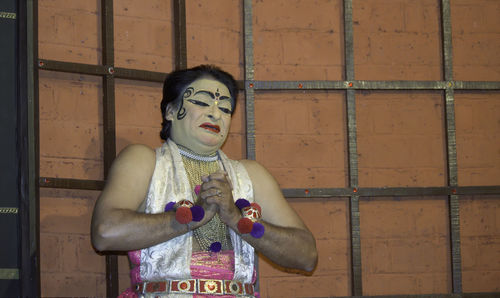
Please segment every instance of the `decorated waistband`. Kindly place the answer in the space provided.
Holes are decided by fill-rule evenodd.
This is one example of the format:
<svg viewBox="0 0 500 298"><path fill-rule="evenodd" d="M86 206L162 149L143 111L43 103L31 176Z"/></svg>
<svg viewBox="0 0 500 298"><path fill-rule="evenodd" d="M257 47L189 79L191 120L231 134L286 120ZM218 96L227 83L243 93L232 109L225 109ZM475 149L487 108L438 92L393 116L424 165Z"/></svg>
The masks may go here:
<svg viewBox="0 0 500 298"><path fill-rule="evenodd" d="M253 297L254 293L254 286L251 284L246 284L238 281L230 280L204 279L187 279L185 280L170 280L155 282L145 282L137 284L135 290L138 295L145 294L199 294L220 295L249 296Z"/></svg>

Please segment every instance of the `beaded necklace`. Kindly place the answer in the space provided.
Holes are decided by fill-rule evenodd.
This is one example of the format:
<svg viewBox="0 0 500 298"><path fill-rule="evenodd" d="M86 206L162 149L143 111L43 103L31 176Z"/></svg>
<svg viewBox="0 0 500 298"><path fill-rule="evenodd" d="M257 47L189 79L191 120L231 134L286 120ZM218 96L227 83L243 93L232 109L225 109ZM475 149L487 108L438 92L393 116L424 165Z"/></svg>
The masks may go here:
<svg viewBox="0 0 500 298"><path fill-rule="evenodd" d="M178 147L181 155L191 188L193 191L193 197L196 204L198 198L194 191L194 187L202 183L201 177L215 172L219 170L218 155L216 154L209 156L201 156L185 148ZM232 249L230 238L227 227L221 220L217 213L209 222L193 231L194 237L203 251L210 251L211 244L215 242L220 242L222 246L222 250L227 250Z"/></svg>

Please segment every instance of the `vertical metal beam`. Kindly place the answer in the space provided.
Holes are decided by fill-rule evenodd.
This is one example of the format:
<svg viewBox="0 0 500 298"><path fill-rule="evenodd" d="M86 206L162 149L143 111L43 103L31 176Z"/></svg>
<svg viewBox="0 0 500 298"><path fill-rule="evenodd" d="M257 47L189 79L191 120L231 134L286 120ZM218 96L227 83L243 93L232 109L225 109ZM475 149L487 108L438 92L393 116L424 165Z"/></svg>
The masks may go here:
<svg viewBox="0 0 500 298"><path fill-rule="evenodd" d="M452 29L451 25L450 0L441 0L442 43L444 79L447 81L447 88L445 91L445 110L447 154L448 185L453 187L458 185L457 164L456 141L455 115L454 102L453 64L452 51ZM451 246L452 283L453 293L462 293L461 253L460 240L460 215L459 196L455 195L449 195L449 214Z"/></svg>
<svg viewBox="0 0 500 298"><path fill-rule="evenodd" d="M357 296L362 294L361 250L360 229L359 195L352 195L350 199L350 219L352 271L352 294ZM349 186L355 189L358 187L358 170L357 147L356 103L354 90L346 90L346 97L348 146L349 174ZM353 21L352 18L353 13L352 4L352 0L344 0L344 45L345 67L345 81L351 81L355 79L354 74Z"/></svg>
<svg viewBox="0 0 500 298"><path fill-rule="evenodd" d="M115 81L113 76L114 70L114 43L113 20L113 0L101 0L101 16L102 52L102 64L108 68L108 75L103 76L103 107L104 153L103 159L104 167L104 178L106 179L113 160L116 155L116 140L115 117ZM118 296L119 287L118 282L118 263L116 255L106 255L106 294L109 298Z"/></svg>
<svg viewBox="0 0 500 298"><path fill-rule="evenodd" d="M36 3L30 1L19 1L17 9L18 13L17 29L18 41L18 116L18 127L19 131L18 149L22 157L19 164L20 178L19 214L20 228L20 252L21 256L20 269L21 296L40 296L39 248L39 223L37 161L37 130L37 121L35 121L38 106L35 100L35 79L34 56L37 52L36 28Z"/></svg>
<svg viewBox="0 0 500 298"><path fill-rule="evenodd" d="M244 46L245 68L245 79L244 83L245 87L246 121L246 155L247 159L256 160L255 145L255 132L254 97L255 92L253 87L254 75L254 62L253 39L253 23L252 0L244 0Z"/></svg>
<svg viewBox="0 0 500 298"><path fill-rule="evenodd" d="M173 2L174 36L174 48L175 70L187 69L187 55L186 32L186 7L185 0L174 0Z"/></svg>

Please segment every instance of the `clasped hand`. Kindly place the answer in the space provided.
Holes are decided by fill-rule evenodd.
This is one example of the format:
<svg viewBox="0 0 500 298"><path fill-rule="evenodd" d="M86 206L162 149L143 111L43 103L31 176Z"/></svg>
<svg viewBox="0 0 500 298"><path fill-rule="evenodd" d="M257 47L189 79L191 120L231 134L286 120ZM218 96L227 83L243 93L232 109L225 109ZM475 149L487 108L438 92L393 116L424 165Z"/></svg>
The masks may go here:
<svg viewBox="0 0 500 298"><path fill-rule="evenodd" d="M202 177L202 181L201 190L199 196L205 211L205 217L209 219L213 217L217 213L218 213L222 221L229 226L234 225L239 220L240 212L236 206L235 206L232 194L232 187L226 172L218 171L207 176Z"/></svg>

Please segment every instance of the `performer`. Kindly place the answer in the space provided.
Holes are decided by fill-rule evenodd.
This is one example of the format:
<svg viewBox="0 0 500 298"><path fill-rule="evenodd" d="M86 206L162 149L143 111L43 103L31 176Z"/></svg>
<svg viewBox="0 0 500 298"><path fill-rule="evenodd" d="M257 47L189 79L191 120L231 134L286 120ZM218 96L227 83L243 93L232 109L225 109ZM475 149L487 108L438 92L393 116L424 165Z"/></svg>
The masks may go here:
<svg viewBox="0 0 500 298"><path fill-rule="evenodd" d="M119 154L113 163L105 187L94 208L91 232L93 246L100 251L128 251L132 267L131 273L134 295L173 297L254 297L259 295L254 290L256 275L254 268L254 249L282 267L313 271L317 263L317 252L314 238L301 219L285 200L277 183L268 171L256 161L248 160L235 161L228 159L220 149L227 138L238 92L235 80L231 75L214 66L204 65L170 73L164 82L161 109L163 118L161 138L165 140L164 145L155 150L143 145L130 145Z"/></svg>

